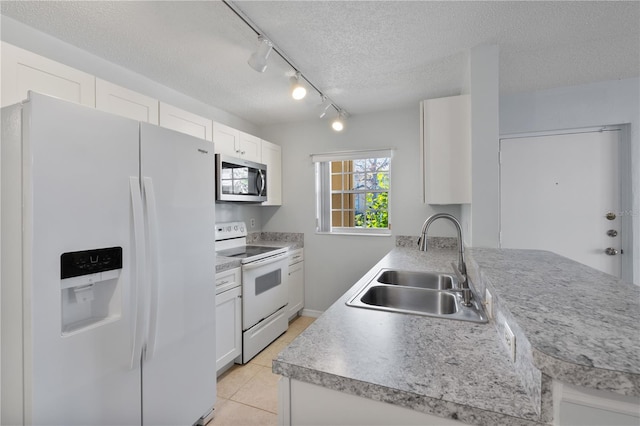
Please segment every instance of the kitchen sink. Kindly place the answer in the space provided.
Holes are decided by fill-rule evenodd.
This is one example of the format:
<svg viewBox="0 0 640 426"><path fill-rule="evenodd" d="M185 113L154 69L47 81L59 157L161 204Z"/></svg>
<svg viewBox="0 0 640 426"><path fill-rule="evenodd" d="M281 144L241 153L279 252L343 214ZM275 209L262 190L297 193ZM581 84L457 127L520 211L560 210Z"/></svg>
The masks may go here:
<svg viewBox="0 0 640 426"><path fill-rule="evenodd" d="M435 289L453 289L457 284L456 278L452 275L440 273L394 270L391 269L383 270L376 276L376 281L380 283L394 285L413 287Z"/></svg>
<svg viewBox="0 0 640 426"><path fill-rule="evenodd" d="M461 293L457 289L457 278L449 274L398 270L392 269L383 269L354 296L346 302L347 306L376 310L466 321L481 323L487 323L487 318L479 304L475 299L471 301L471 307L464 306Z"/></svg>
<svg viewBox="0 0 640 426"><path fill-rule="evenodd" d="M457 312L456 300L454 294L437 291L423 291L419 288L406 288L394 286L382 286L377 285L369 287L360 299L361 302L368 305L380 306L407 312L430 313L437 315L448 315Z"/></svg>

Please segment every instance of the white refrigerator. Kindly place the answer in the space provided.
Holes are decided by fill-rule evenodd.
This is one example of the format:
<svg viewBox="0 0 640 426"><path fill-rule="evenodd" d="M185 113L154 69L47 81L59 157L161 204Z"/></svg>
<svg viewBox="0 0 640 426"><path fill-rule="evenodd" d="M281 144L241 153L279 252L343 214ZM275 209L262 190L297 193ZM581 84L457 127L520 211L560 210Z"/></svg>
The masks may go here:
<svg viewBox="0 0 640 426"><path fill-rule="evenodd" d="M214 150L211 142L31 92L26 102L2 109L1 180L1 425L192 425L211 411L216 400L215 331Z"/></svg>

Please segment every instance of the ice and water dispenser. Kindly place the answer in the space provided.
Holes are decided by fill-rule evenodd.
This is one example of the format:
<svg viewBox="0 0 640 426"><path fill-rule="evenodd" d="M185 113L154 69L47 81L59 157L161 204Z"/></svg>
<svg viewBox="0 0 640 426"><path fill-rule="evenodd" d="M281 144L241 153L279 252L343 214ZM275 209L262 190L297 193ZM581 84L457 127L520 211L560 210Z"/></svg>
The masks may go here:
<svg viewBox="0 0 640 426"><path fill-rule="evenodd" d="M122 247L117 247L104 248L64 253L60 257L61 271L62 335L69 334L86 328L96 326L119 318L122 311L121 287L119 278L122 270Z"/></svg>

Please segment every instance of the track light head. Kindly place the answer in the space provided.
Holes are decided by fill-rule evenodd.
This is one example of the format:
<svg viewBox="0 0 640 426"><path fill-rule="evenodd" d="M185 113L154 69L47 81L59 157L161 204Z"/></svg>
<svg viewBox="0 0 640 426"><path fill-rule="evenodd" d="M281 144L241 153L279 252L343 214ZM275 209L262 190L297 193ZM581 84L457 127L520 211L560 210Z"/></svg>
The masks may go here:
<svg viewBox="0 0 640 426"><path fill-rule="evenodd" d="M291 95L293 99L298 100L303 99L306 95L307 89L300 83L300 73L297 71L295 76L291 77L290 82L291 80Z"/></svg>
<svg viewBox="0 0 640 426"><path fill-rule="evenodd" d="M325 96L321 94L321 98L322 102L318 107L318 112L319 118L323 118L326 114L328 110L332 105L331 101Z"/></svg>
<svg viewBox="0 0 640 426"><path fill-rule="evenodd" d="M248 63L253 69L259 72L264 72L267 67L267 61L268 57L271 52L273 47L273 43L269 40L261 35L258 38L258 45L255 52L249 57Z"/></svg>
<svg viewBox="0 0 640 426"><path fill-rule="evenodd" d="M344 124L345 116L344 114L341 110L333 121L331 125L334 131L341 132L344 128Z"/></svg>

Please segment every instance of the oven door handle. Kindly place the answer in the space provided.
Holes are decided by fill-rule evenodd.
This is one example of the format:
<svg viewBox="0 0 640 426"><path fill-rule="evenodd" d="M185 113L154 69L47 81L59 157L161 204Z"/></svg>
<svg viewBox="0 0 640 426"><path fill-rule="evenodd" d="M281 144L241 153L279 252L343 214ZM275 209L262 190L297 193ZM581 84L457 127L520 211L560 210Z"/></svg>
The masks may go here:
<svg viewBox="0 0 640 426"><path fill-rule="evenodd" d="M253 262L242 265L244 270L250 270L254 269L274 263L282 261L286 261L288 257L286 252L281 254L270 257Z"/></svg>

